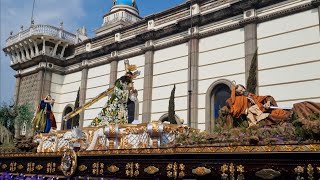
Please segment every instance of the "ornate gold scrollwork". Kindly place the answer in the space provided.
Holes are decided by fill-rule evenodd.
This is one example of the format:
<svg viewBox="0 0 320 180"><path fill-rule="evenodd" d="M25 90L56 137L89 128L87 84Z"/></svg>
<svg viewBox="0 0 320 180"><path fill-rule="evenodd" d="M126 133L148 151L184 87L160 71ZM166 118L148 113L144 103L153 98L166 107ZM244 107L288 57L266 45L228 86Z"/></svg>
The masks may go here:
<svg viewBox="0 0 320 180"><path fill-rule="evenodd" d="M67 149L64 153L61 159L61 170L66 177L70 177L71 176L75 173L77 166L77 156L74 150L68 149Z"/></svg>
<svg viewBox="0 0 320 180"><path fill-rule="evenodd" d="M227 164L223 164L220 169L221 169L222 174L221 175L221 179L227 179L228 175L227 173L229 169L228 165Z"/></svg>
<svg viewBox="0 0 320 180"><path fill-rule="evenodd" d="M60 164L57 168L58 171L62 171L62 166Z"/></svg>
<svg viewBox="0 0 320 180"><path fill-rule="evenodd" d="M148 174L152 175L158 172L159 170L157 167L153 166L148 166L148 167L144 169L144 172L148 173Z"/></svg>
<svg viewBox="0 0 320 180"><path fill-rule="evenodd" d="M10 171L12 172L16 171L17 167L17 163L15 162L11 162L10 165Z"/></svg>
<svg viewBox="0 0 320 180"><path fill-rule="evenodd" d="M6 169L7 167L7 165L6 164L2 164L1 167L2 169Z"/></svg>
<svg viewBox="0 0 320 180"><path fill-rule="evenodd" d="M320 167L317 167L317 170L320 175Z"/></svg>
<svg viewBox="0 0 320 180"><path fill-rule="evenodd" d="M27 172L29 173L34 172L35 167L35 163L31 162L27 163Z"/></svg>
<svg viewBox="0 0 320 180"><path fill-rule="evenodd" d="M244 171L244 166L240 165L238 166L237 167L237 173L238 171L241 175Z"/></svg>
<svg viewBox="0 0 320 180"><path fill-rule="evenodd" d="M112 165L107 168L109 172L114 173L120 170L119 169L117 166L113 165Z"/></svg>
<svg viewBox="0 0 320 180"><path fill-rule="evenodd" d="M95 175L103 174L104 172L104 163L96 162L97 163L93 163L92 166L92 173Z"/></svg>
<svg viewBox="0 0 320 180"><path fill-rule="evenodd" d="M54 173L56 170L56 163L50 162L48 163L47 164L47 168L46 172L49 173Z"/></svg>
<svg viewBox="0 0 320 180"><path fill-rule="evenodd" d="M230 175L230 179L234 179L235 168L234 167L233 163L230 163L229 168Z"/></svg>
<svg viewBox="0 0 320 180"><path fill-rule="evenodd" d="M130 176L131 177L136 176L136 178L139 174L139 171L140 165L137 163L134 164L132 161L131 163L127 163L126 166L126 176Z"/></svg>
<svg viewBox="0 0 320 180"><path fill-rule="evenodd" d="M79 171L83 172L83 171L87 170L87 166L83 165L81 165L78 167Z"/></svg>
<svg viewBox="0 0 320 180"><path fill-rule="evenodd" d="M19 169L17 170L21 170L25 167L21 164L20 165L19 164L17 168Z"/></svg>
<svg viewBox="0 0 320 180"><path fill-rule="evenodd" d="M167 177L176 179L176 178L180 177L178 178L183 178L185 175L185 165L183 163L179 164L176 162L172 163L174 164L170 163L167 166ZM180 173L179 171L180 169Z"/></svg>
<svg viewBox="0 0 320 180"><path fill-rule="evenodd" d="M297 166L294 170L296 174L304 173L304 167L300 166Z"/></svg>
<svg viewBox="0 0 320 180"><path fill-rule="evenodd" d="M205 167L198 167L194 169L193 168L192 173L197 175L200 176L204 176L211 173L211 170Z"/></svg>
<svg viewBox="0 0 320 180"><path fill-rule="evenodd" d="M300 175L304 173L304 167L300 166L297 166L294 170L297 175L296 179L299 180L305 179L304 178L300 176Z"/></svg>
<svg viewBox="0 0 320 180"><path fill-rule="evenodd" d="M228 173L230 173L230 179L235 179L235 171L237 171L239 173L237 177L237 180L243 180L244 178L243 171L244 173L244 166L240 165L236 166L236 170L234 164L232 163L228 164L230 165L224 164L222 165L220 169L222 173L221 175L221 179L228 179Z"/></svg>
<svg viewBox="0 0 320 180"><path fill-rule="evenodd" d="M308 179L314 179L313 175L314 173L314 169L311 164L308 164L307 169Z"/></svg>
<svg viewBox="0 0 320 180"><path fill-rule="evenodd" d="M38 165L34 168L39 171L43 169L43 166L42 165Z"/></svg>

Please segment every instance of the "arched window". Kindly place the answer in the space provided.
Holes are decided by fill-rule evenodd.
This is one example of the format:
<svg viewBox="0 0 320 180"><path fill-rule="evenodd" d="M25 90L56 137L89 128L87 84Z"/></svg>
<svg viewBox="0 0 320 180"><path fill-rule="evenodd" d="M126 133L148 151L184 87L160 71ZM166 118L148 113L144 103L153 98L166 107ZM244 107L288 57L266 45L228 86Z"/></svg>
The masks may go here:
<svg viewBox="0 0 320 180"><path fill-rule="evenodd" d="M65 130L72 129L72 119L73 118L69 119L66 121L62 120L62 128L60 129ZM63 112L63 116L64 116L73 111L74 108L73 105L69 104L71 105L67 105L64 110Z"/></svg>
<svg viewBox="0 0 320 180"><path fill-rule="evenodd" d="M163 122L162 123L166 121L169 122L168 117L168 113L167 113L163 115L162 115L159 120L159 122ZM181 119L176 115L175 114L175 119L178 125L181 125L183 123Z"/></svg>
<svg viewBox="0 0 320 180"><path fill-rule="evenodd" d="M218 84L214 89L213 96L212 94L212 99L211 103L213 107L212 110L213 113L212 114L213 118L215 119L219 117L219 112L220 108L221 108L226 105L226 101L230 96L231 92L229 87L227 85L223 84Z"/></svg>
<svg viewBox="0 0 320 180"><path fill-rule="evenodd" d="M231 88L232 82L228 80L224 79L223 79L213 82L207 91L206 96L206 129L207 131L212 132L214 128L215 124L215 118L216 120L219 116L219 110L226 104L226 100L230 97L231 92Z"/></svg>

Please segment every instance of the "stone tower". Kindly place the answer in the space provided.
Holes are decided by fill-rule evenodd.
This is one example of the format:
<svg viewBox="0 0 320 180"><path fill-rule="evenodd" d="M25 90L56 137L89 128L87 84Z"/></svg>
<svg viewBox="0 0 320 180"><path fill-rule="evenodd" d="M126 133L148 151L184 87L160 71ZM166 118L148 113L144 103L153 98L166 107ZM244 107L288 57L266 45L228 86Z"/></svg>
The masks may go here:
<svg viewBox="0 0 320 180"><path fill-rule="evenodd" d="M42 98L44 96L51 93L51 88L52 72L59 72L63 74L63 65L68 57L73 54L72 46L80 41L84 37L83 30L78 30L77 34L73 34L64 30L62 21L60 27L56 27L48 25L36 25L33 23L25 30L22 25L19 32L15 34L11 32L9 37L6 41L6 45L3 51L10 57L11 63L11 68L15 70L16 84L14 98L15 104L23 104L27 103L31 105L35 111L37 105Z"/></svg>

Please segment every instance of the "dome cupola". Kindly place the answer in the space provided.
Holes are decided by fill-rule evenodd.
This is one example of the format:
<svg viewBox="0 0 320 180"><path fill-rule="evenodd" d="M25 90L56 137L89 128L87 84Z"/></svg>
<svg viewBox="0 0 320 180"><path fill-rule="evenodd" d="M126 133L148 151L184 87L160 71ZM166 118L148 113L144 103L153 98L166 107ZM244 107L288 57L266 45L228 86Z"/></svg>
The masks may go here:
<svg viewBox="0 0 320 180"><path fill-rule="evenodd" d="M109 12L103 16L103 22L102 27L96 30L95 31L97 36L104 34L123 27L134 23L142 19L139 15L139 11L137 5L136 0L115 0L111 1L113 2L110 12Z"/></svg>
<svg viewBox="0 0 320 180"><path fill-rule="evenodd" d="M113 6L114 4L114 6L117 5L126 5L137 8L136 5L136 4L135 0L114 0Z"/></svg>
<svg viewBox="0 0 320 180"><path fill-rule="evenodd" d="M121 9L125 9L132 12L137 15L139 15L139 13L136 1L134 0L113 0L113 5L110 12L111 12Z"/></svg>

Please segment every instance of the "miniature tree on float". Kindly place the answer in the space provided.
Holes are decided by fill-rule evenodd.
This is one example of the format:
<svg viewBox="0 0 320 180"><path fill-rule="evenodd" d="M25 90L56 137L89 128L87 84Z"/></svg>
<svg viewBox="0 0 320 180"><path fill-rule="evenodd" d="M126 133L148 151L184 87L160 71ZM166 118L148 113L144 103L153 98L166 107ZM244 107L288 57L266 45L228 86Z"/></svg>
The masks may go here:
<svg viewBox="0 0 320 180"><path fill-rule="evenodd" d="M172 89L169 101L168 112L168 120L170 123L171 124L177 124L175 117L175 101L174 103L175 95L175 87L176 89L175 84L173 88L174 89Z"/></svg>

